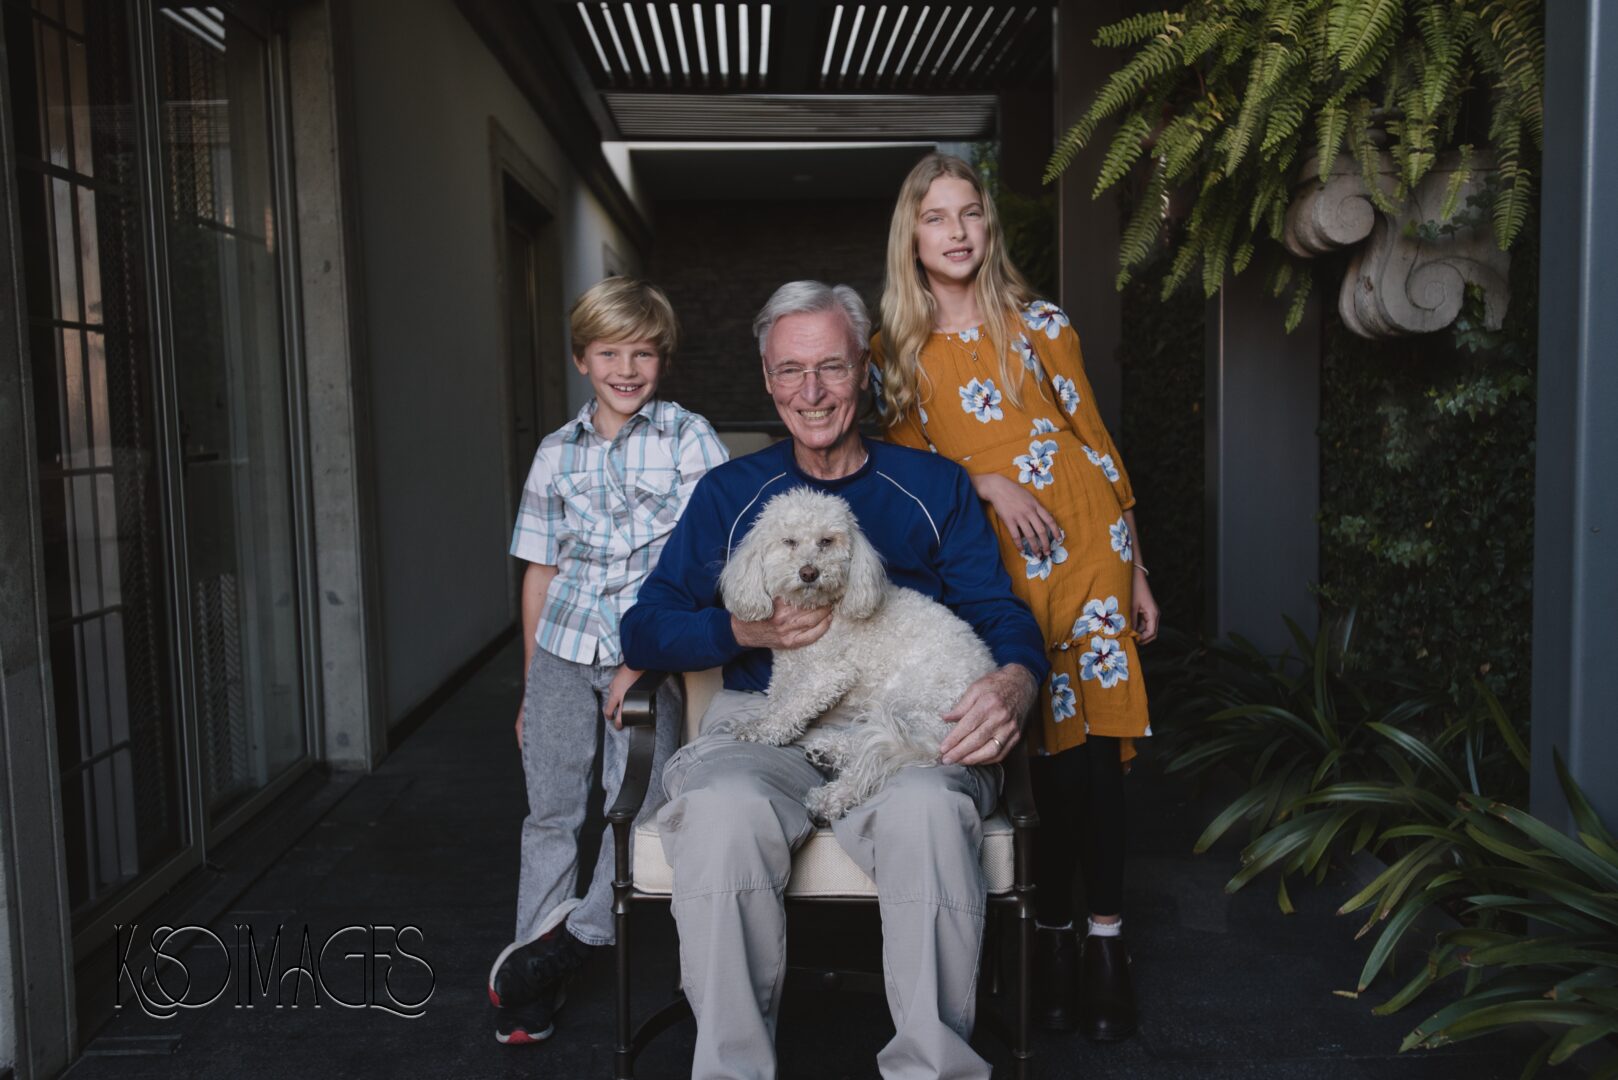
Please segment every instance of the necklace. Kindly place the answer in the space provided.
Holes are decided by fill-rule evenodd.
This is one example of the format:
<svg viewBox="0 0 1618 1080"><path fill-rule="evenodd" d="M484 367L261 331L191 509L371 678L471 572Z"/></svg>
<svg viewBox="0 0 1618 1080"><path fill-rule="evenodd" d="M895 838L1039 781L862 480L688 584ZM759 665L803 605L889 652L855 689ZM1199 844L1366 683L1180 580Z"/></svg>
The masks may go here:
<svg viewBox="0 0 1618 1080"><path fill-rule="evenodd" d="M978 344L981 340L981 328L977 327L968 328L975 334L969 343L964 337L966 331L958 332L944 332L945 336L955 348L968 355L969 361L975 365L978 360ZM970 344L970 352L966 353L968 344Z"/></svg>

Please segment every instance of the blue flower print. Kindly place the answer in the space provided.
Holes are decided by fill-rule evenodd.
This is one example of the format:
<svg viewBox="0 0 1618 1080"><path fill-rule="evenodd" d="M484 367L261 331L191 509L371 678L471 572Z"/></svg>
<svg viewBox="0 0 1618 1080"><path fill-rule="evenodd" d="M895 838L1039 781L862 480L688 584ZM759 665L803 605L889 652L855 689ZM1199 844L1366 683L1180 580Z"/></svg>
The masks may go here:
<svg viewBox="0 0 1618 1080"><path fill-rule="evenodd" d="M1109 527L1112 550L1118 553L1122 562L1131 562L1133 558L1132 540L1129 527L1125 518L1121 517Z"/></svg>
<svg viewBox="0 0 1618 1080"><path fill-rule="evenodd" d="M874 362L869 365L870 370L871 390L875 408L879 416L886 416L887 408L882 394L883 384L883 378L881 366Z"/></svg>
<svg viewBox="0 0 1618 1080"><path fill-rule="evenodd" d="M974 377L966 386L959 388L963 411L973 415L982 423L1003 419L1003 412L1000 406L1002 395L991 379L981 381Z"/></svg>
<svg viewBox="0 0 1618 1080"><path fill-rule="evenodd" d="M1070 637L1077 638L1087 634L1117 635L1125 629L1125 619L1119 612L1119 604L1116 596L1109 596L1104 601L1100 599L1091 599L1085 605L1080 616L1073 625Z"/></svg>
<svg viewBox="0 0 1618 1080"><path fill-rule="evenodd" d="M1023 313L1023 320L1030 329L1036 332L1043 331L1049 339L1055 340L1059 335L1061 328L1069 326L1069 319L1057 306L1047 301L1037 300L1029 304Z"/></svg>
<svg viewBox="0 0 1618 1080"><path fill-rule="evenodd" d="M1098 680L1102 688L1109 689L1121 681L1127 681L1129 677L1127 654L1117 640L1098 636L1091 639L1090 650L1081 659L1081 681Z"/></svg>
<svg viewBox="0 0 1618 1080"><path fill-rule="evenodd" d="M961 341L968 344L978 341L981 335L980 328L975 326L961 331L959 335Z"/></svg>
<svg viewBox="0 0 1618 1080"><path fill-rule="evenodd" d="M1012 345L1012 351L1020 360L1024 368L1031 372L1040 373L1042 378L1040 362L1025 334L1019 334L1017 339Z"/></svg>
<svg viewBox="0 0 1618 1080"><path fill-rule="evenodd" d="M1081 401L1075 382L1061 375L1055 375L1052 382L1059 401L1065 411L1071 415L1076 409Z"/></svg>
<svg viewBox="0 0 1618 1080"><path fill-rule="evenodd" d="M1051 699L1053 719L1058 723L1076 714L1076 700L1074 692L1070 685L1070 678L1067 673L1053 675L1051 682Z"/></svg>
<svg viewBox="0 0 1618 1080"><path fill-rule="evenodd" d="M1049 578L1054 565L1061 564L1067 560L1068 554L1064 546L1059 541L1053 545L1049 557L1024 552L1026 578L1030 580L1037 578L1043 580Z"/></svg>
<svg viewBox="0 0 1618 1080"><path fill-rule="evenodd" d="M1108 480L1115 483L1120 479L1120 475L1110 454L1099 453L1087 445L1082 448L1091 463L1101 468Z"/></svg>
<svg viewBox="0 0 1618 1080"><path fill-rule="evenodd" d="M1044 434L1054 433L1058 430L1056 424L1052 421L1046 418L1036 418L1029 433L1031 437L1035 437Z"/></svg>
<svg viewBox="0 0 1618 1080"><path fill-rule="evenodd" d="M1054 483L1054 477L1052 471L1053 459L1058 449L1056 441L1036 439L1029 444L1029 453L1014 458L1014 463L1019 469L1019 482L1025 484L1031 483L1037 491Z"/></svg>

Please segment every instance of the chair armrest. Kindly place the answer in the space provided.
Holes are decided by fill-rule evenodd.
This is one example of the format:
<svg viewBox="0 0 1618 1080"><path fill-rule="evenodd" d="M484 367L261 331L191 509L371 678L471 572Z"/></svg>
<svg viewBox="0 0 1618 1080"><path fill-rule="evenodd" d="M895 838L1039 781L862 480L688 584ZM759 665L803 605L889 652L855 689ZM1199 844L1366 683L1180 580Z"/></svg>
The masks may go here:
<svg viewBox="0 0 1618 1080"><path fill-rule="evenodd" d="M666 680L672 676L668 671L646 671L638 678L627 691L622 703L620 716L624 727L641 726L656 727L656 700L658 691Z"/></svg>
<svg viewBox="0 0 1618 1080"><path fill-rule="evenodd" d="M1038 827L1039 817L1032 795L1027 754L1018 747L1003 760L1004 780L1003 799L1008 815L1017 829Z"/></svg>
<svg viewBox="0 0 1618 1080"><path fill-rule="evenodd" d="M605 815L614 825L628 825L638 815L649 786L656 738L656 701L659 688L670 676L669 672L649 671L642 674L625 694L620 713L621 722L629 732L629 746L625 774L616 799Z"/></svg>

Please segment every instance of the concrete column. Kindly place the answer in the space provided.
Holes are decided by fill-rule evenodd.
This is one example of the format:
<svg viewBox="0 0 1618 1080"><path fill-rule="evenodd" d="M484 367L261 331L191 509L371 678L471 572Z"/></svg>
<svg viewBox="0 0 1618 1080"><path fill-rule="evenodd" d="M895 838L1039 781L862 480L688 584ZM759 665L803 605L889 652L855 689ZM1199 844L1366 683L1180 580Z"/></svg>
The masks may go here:
<svg viewBox="0 0 1618 1080"><path fill-rule="evenodd" d="M1310 632L1317 624L1317 606L1309 586L1319 578L1319 463L1318 438L1321 341L1318 305L1312 301L1298 329L1289 335L1283 329L1283 306L1263 289L1262 268L1255 266L1229 282L1207 307L1206 482L1207 631L1215 637L1239 632L1265 651L1278 653L1292 641L1281 616L1289 616Z"/></svg>
<svg viewBox="0 0 1618 1080"><path fill-rule="evenodd" d="M62 821L40 547L42 537L24 285L17 236L19 215L11 101L0 102L0 475L7 479L0 487L0 1074L10 1066L20 1078L55 1076L70 1062L76 1045L71 928L68 908ZM10 86L4 30L0 26L0 87Z"/></svg>
<svg viewBox="0 0 1618 1080"><path fill-rule="evenodd" d="M356 203L345 165L353 160L342 138L345 113L343 38L345 3L300 3L289 12L287 38L302 319L322 677L323 737L316 752L335 766L370 768L386 750L383 666L375 571L369 429L366 413L363 290L359 285Z"/></svg>
<svg viewBox="0 0 1618 1080"><path fill-rule="evenodd" d="M1075 158L1058 182L1060 235L1060 306L1066 311L1081 340L1088 375L1104 422L1116 436L1120 426L1122 381L1116 354L1122 339L1121 297L1114 287L1121 226L1114 192L1092 200L1091 193L1115 125L1109 123L1099 128L1090 146ZM1056 97L1054 142L1081 116L1088 102L1120 60L1121 52L1092 45L1097 28L1123 16L1123 0L1061 0L1057 8Z"/></svg>
<svg viewBox="0 0 1618 1080"><path fill-rule="evenodd" d="M1546 5L1545 143L1543 161L1541 248L1532 679L1532 806L1548 822L1571 823L1554 772L1553 753L1559 752L1610 828L1618 823L1618 666L1612 662L1613 612L1618 609L1618 505L1613 478L1618 475L1618 430L1610 420L1618 405L1618 366L1613 363L1613 343L1618 340L1618 207L1611 194L1618 186L1618 147L1610 137L1618 111L1618 8L1595 0L1557 0Z"/></svg>

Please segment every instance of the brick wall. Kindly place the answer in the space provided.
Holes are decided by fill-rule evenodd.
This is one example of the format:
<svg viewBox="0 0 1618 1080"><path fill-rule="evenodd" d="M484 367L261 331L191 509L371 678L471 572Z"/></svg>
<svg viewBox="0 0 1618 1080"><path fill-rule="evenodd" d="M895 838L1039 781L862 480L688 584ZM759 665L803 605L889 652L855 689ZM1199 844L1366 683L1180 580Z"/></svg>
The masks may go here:
<svg viewBox="0 0 1618 1080"><path fill-rule="evenodd" d="M891 199L864 201L796 201L668 202L654 208L655 241L646 265L647 276L666 291L682 324L683 338L673 374L665 384L665 395L721 425L777 419L774 407L763 388L756 344L751 333L751 320L773 291L787 281L806 278L851 285L865 298L875 320L882 279Z"/></svg>

